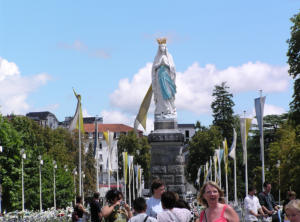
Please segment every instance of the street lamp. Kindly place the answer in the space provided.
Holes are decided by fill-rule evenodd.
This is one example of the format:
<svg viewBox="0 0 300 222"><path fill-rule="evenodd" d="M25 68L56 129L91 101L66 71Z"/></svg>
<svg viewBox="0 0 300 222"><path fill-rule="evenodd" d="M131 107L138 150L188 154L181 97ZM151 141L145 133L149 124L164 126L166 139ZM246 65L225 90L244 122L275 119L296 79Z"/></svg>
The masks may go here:
<svg viewBox="0 0 300 222"><path fill-rule="evenodd" d="M38 156L39 162L39 175L40 189L40 212L42 212L42 184L41 171L41 167L43 164L42 156L40 155Z"/></svg>
<svg viewBox="0 0 300 222"><path fill-rule="evenodd" d="M55 160L53 160L53 187L54 201L54 209L56 209L56 186L55 173L55 169L57 169L57 165Z"/></svg>
<svg viewBox="0 0 300 222"><path fill-rule="evenodd" d="M64 165L65 172L68 172L68 166L66 165ZM68 195L66 194L68 193L64 192L65 196L66 196ZM65 197L65 198L66 198L67 197Z"/></svg>
<svg viewBox="0 0 300 222"><path fill-rule="evenodd" d="M76 166L73 170L73 174L74 184L74 190L75 200L74 204L76 204L76 177L77 173Z"/></svg>
<svg viewBox="0 0 300 222"><path fill-rule="evenodd" d="M22 210L24 213L25 207L24 201L25 203L24 194L24 159L26 159L26 154L24 149L21 149L20 153L21 157L22 162L21 160L22 175Z"/></svg>
<svg viewBox="0 0 300 222"><path fill-rule="evenodd" d="M282 161L278 160L276 165L278 169L278 180L279 194L279 206L280 204L280 166L281 162Z"/></svg>

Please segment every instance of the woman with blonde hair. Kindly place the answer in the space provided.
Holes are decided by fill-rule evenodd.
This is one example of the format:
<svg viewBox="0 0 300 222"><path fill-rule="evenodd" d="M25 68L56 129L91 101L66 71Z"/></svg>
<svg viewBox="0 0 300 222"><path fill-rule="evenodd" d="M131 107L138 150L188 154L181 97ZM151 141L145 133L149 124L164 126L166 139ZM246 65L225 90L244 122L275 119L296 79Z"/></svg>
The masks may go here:
<svg viewBox="0 0 300 222"><path fill-rule="evenodd" d="M286 216L287 216L290 221L291 222L300 222L300 200L298 199L294 199L296 200L291 200L285 207Z"/></svg>
<svg viewBox="0 0 300 222"><path fill-rule="evenodd" d="M209 181L203 185L200 191L199 198L200 204L206 207L201 213L200 218L195 221L197 222L239 222L239 218L236 212L228 205L224 203L224 193L221 189L216 183L212 181Z"/></svg>

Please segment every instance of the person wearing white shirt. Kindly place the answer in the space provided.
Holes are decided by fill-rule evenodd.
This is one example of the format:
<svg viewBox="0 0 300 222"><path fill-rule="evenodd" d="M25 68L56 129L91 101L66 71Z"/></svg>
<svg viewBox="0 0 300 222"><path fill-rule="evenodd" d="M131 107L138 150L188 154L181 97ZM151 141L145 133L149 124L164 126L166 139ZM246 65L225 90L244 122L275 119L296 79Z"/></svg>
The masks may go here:
<svg viewBox="0 0 300 222"><path fill-rule="evenodd" d="M163 211L163 209L161 203L161 197L162 195L165 191L165 187L163 182L158 179L157 179L153 181L151 187L152 197L147 200L147 209L146 211L147 215L152 217L156 218L158 213Z"/></svg>
<svg viewBox="0 0 300 222"><path fill-rule="evenodd" d="M257 197L255 196L256 192L256 189L253 187L249 187L248 191L248 195L246 196L244 201L245 215L245 221L248 222L258 221L258 217L261 216L265 216L265 215L262 210L262 208ZM259 212L260 214L257 213Z"/></svg>
<svg viewBox="0 0 300 222"><path fill-rule="evenodd" d="M155 218L151 217L146 214L147 205L145 199L141 197L139 197L133 201L133 206L134 210L137 215L133 216L135 217L130 218L128 222L157 222L157 220Z"/></svg>

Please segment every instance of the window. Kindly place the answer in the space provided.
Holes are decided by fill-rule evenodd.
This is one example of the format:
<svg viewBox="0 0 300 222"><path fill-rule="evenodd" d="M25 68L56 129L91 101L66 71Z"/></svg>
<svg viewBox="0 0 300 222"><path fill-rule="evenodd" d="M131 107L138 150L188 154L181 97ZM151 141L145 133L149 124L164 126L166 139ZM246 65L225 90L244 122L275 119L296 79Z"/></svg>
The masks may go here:
<svg viewBox="0 0 300 222"><path fill-rule="evenodd" d="M185 137L187 138L191 137L188 135L190 134L188 129L187 131L186 129L185 133Z"/></svg>

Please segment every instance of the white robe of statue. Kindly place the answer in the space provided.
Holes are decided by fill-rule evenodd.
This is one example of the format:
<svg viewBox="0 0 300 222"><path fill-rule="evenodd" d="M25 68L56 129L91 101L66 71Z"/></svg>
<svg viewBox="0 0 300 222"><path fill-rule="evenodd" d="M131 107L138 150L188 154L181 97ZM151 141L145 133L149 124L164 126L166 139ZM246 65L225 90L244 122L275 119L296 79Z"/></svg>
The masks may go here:
<svg viewBox="0 0 300 222"><path fill-rule="evenodd" d="M176 109L174 102L175 100L176 86L175 82L176 76L175 67L172 56L168 52L165 44L159 44L159 48L154 60L152 68L152 88L154 97L155 107L155 120L162 120L175 119L177 118Z"/></svg>

